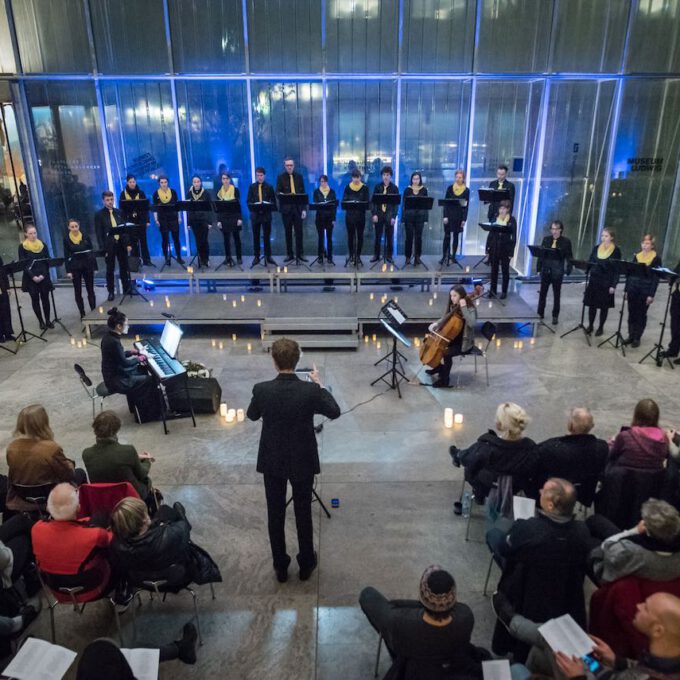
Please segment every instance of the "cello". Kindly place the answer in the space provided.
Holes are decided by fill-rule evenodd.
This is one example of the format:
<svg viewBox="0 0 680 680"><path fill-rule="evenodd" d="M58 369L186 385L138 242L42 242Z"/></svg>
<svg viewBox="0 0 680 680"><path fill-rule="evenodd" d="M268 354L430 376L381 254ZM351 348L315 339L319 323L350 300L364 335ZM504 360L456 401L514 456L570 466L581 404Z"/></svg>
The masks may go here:
<svg viewBox="0 0 680 680"><path fill-rule="evenodd" d="M425 337L419 354L419 358L422 364L426 365L433 369L439 366L449 346L463 330L465 322L458 306L454 311L450 312L444 321L440 329L428 332ZM475 285L474 293L469 296L472 301L483 294L483 287L480 285Z"/></svg>

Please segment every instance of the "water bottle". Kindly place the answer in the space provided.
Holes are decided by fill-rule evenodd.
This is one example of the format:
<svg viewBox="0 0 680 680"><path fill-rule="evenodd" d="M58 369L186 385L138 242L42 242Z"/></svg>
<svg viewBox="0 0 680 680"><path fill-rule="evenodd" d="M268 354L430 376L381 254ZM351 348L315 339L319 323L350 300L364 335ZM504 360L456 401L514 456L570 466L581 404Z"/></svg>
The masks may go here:
<svg viewBox="0 0 680 680"><path fill-rule="evenodd" d="M470 517L471 510L472 494L467 490L464 494L462 502L462 517L466 519Z"/></svg>

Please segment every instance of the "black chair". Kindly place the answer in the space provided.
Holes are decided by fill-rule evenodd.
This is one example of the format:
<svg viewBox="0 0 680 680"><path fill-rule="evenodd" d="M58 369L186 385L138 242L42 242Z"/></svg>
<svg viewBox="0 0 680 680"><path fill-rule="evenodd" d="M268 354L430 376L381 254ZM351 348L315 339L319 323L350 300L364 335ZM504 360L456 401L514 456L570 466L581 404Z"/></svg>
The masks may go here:
<svg viewBox="0 0 680 680"><path fill-rule="evenodd" d="M34 505L36 509L35 512L41 517L46 517L46 512L47 500L50 493L56 485L56 482L36 485L19 484L14 482L10 482L11 487L19 498Z"/></svg>
<svg viewBox="0 0 680 680"><path fill-rule="evenodd" d="M87 375L84 369L78 364L74 364L74 369L78 376L81 384L91 400L92 406L92 417L95 418L96 414L95 402L98 398L100 401L100 411L103 410L104 399L112 394L107 388L104 382L101 382L95 386L92 381Z"/></svg>
<svg viewBox="0 0 680 680"><path fill-rule="evenodd" d="M456 385L457 389L460 385L460 367L463 361L467 357L472 357L474 360L474 372L477 373L477 358L480 357L484 359L485 364L486 382L487 386L490 386L488 367L488 348L496 333L496 325L487 320L482 326L480 331L482 335L486 340L486 344L482 347L474 345L466 352L459 355L459 368L457 372Z"/></svg>

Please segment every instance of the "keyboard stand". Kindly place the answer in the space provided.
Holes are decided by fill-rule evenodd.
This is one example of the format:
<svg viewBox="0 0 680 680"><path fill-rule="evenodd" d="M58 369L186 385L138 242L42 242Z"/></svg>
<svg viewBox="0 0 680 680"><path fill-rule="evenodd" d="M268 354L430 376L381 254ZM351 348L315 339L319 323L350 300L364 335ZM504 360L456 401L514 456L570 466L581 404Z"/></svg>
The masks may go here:
<svg viewBox="0 0 680 680"><path fill-rule="evenodd" d="M161 404L161 416L163 424L164 432L167 436L169 432L167 425L167 420L173 420L182 418L191 417L194 429L196 426L195 414L193 408L189 386L188 376L185 372L184 377L184 389L189 407L189 412L175 413L170 412L167 390L163 382L159 380L159 392Z"/></svg>

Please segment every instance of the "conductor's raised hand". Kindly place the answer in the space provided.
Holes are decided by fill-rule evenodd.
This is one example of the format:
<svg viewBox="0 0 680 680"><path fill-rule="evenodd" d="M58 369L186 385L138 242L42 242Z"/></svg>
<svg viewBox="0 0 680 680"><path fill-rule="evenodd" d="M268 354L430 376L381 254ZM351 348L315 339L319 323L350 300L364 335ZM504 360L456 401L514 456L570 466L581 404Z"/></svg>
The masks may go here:
<svg viewBox="0 0 680 680"><path fill-rule="evenodd" d="M314 362L313 364L313 369L309 374L310 380L315 383L322 387L323 387L318 369L315 364Z"/></svg>

